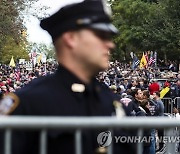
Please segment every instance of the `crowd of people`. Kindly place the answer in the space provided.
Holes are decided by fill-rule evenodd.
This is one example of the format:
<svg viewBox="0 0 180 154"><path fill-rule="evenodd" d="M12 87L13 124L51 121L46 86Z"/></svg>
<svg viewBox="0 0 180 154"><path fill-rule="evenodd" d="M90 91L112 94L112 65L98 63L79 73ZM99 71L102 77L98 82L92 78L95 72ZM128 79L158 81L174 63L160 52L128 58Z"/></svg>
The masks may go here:
<svg viewBox="0 0 180 154"><path fill-rule="evenodd" d="M98 77L100 81L110 88L113 92L118 94L121 98L120 101L126 106L127 112L132 116L164 116L165 107L163 101L160 99L166 97L171 98L180 97L180 73L174 72L171 70L162 71L158 68L150 68L141 70L141 69L132 70L129 65L124 65L116 61L116 62L110 64L110 69L104 72L101 72ZM157 146L156 140L153 140L150 145L144 144L144 153L148 153L163 152L166 150L165 144L160 142ZM145 135L150 136L155 138L155 134L158 134L159 138L163 136L163 130L155 130L153 129L146 132L145 131ZM164 94L162 89L167 89L165 88L170 88ZM161 79L165 82L161 83L158 83L158 79ZM174 112L179 111L174 107Z"/></svg>
<svg viewBox="0 0 180 154"><path fill-rule="evenodd" d="M167 97L172 99L180 96L180 73L169 70L162 71L158 68L139 69L133 70L130 67L130 65L124 65L116 61L110 63L110 67L107 71L99 73L98 79L111 89L112 91L120 96L120 102L126 106L127 113L131 115L128 116L164 116L165 106L161 98ZM164 143L157 144L155 140L155 133L159 138L163 136L163 130L159 130L151 129L153 130L145 131L145 135L150 136L154 138L150 144L144 144L144 153L155 153L155 151L160 153L165 151L166 147ZM177 113L178 109L174 108L174 112ZM158 79L160 79L165 82L158 82ZM168 90L164 93L164 89L168 88Z"/></svg>
<svg viewBox="0 0 180 154"><path fill-rule="evenodd" d="M171 90L167 93L166 97L172 97L172 98L180 96L179 89L180 84L179 86L180 73L176 72L174 72L171 70L167 70L161 71L160 68L152 68L150 67L146 69L140 69L132 70L130 66L131 65L125 64L120 63L116 61L110 63L110 66L108 70L103 72L100 72L98 76L99 81L103 82L109 87L113 90L115 90L117 93L121 95L123 93L136 88L140 88L144 90L149 90L151 95L152 95L154 91L160 91L165 87L169 87ZM164 80L164 82L162 83L158 83L158 79Z"/></svg>
<svg viewBox="0 0 180 154"><path fill-rule="evenodd" d="M116 61L109 63L109 69L103 72L101 72L97 75L97 79L106 86L107 86L115 93L119 95L121 103L125 106L126 111L129 115L127 116L163 116L164 112L164 105L160 97L160 92L165 86L170 88L169 95L167 92L166 96L174 98L176 97L180 97L180 74L176 72L168 71L161 71L157 68L150 68L141 70L141 69L132 70L129 64L124 64L120 63ZM23 65L19 65L13 68L6 65L0 65L0 88L1 96L5 95L10 92L14 92L30 82L36 78L50 74L54 73L57 69L58 64L45 63L47 64L41 64L34 66L33 70L27 70ZM145 145L144 149L146 152L151 150L155 150L155 141L149 145ZM165 79L167 80L164 83L164 85L159 85L156 78ZM153 130L145 133L148 133L145 135L151 135L155 136L155 131ZM162 131L159 131L159 134L161 134ZM158 149L162 149L163 145L162 147Z"/></svg>
<svg viewBox="0 0 180 154"><path fill-rule="evenodd" d="M46 63L46 64L35 65L33 69L34 70L26 70L25 66L23 65L19 65L15 67L9 67L9 66L4 64L0 64L0 92L1 96L10 92L14 92L18 89L19 89L30 82L31 81L36 78L50 74L51 74L56 71L57 65L57 64Z"/></svg>
<svg viewBox="0 0 180 154"><path fill-rule="evenodd" d="M132 70L129 64L124 64L120 63L117 61L113 62L109 62L109 69L103 72L100 72L97 76L98 80L106 85L120 95L129 91L136 88L140 88L146 90L150 90L150 94L153 94L153 89L155 88L154 92L155 91L159 91L163 89L162 88L167 86L171 89L167 95L166 96L171 98L178 97L180 96L180 94L178 91L179 85L180 73L176 72L172 72L172 70L168 71L169 70L162 71L161 72L159 68L154 68L140 69ZM2 94L6 94L9 92L13 92L18 89L19 89L34 79L43 76L54 73L57 68L57 64L55 63L45 63L33 66L33 70L26 70L26 69L23 65L19 65L15 67L8 67L10 66L4 64L0 64L0 92L2 96ZM164 85L160 83L157 83L157 79L163 79L167 80ZM159 84L159 86L155 85Z"/></svg>

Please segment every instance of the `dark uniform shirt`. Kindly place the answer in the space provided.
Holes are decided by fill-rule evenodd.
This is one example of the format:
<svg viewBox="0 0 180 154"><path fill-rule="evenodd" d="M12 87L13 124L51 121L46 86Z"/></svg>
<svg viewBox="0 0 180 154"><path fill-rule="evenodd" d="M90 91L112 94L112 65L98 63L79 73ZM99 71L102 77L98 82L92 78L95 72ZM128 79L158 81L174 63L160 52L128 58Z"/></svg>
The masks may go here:
<svg viewBox="0 0 180 154"><path fill-rule="evenodd" d="M111 115L114 109L113 104L113 94L110 93L109 89L105 89L94 79L88 86L83 83L74 75L66 69L64 67L60 66L55 74L40 78L41 79L36 79L24 88L16 92L16 94L20 99L20 104L12 114L19 115L40 115L45 116L43 115L66 116L89 116L91 115L96 116L100 116ZM82 92L78 87L73 90L73 85L84 86L85 88Z"/></svg>
<svg viewBox="0 0 180 154"><path fill-rule="evenodd" d="M114 95L109 89L104 87L94 78L91 83L87 85L83 83L74 75L62 66L59 66L57 72L51 75L37 79L33 80L31 83L15 93L19 98L20 102L16 109L10 114L14 115L45 116L111 116L115 112L113 102L115 99ZM74 131L55 130L48 130L48 145L47 149L49 154L73 154L75 150L74 141ZM12 154L37 154L39 149L39 132L35 130L32 132L16 131L13 135L13 147ZM93 154L98 147L97 140L98 131L87 130L83 132L82 138L83 154Z"/></svg>

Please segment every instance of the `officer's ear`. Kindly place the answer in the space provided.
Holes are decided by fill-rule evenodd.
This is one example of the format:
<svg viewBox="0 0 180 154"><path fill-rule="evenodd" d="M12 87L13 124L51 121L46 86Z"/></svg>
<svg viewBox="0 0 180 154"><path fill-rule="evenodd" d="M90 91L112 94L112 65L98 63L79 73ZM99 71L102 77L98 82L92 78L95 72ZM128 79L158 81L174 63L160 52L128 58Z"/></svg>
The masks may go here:
<svg viewBox="0 0 180 154"><path fill-rule="evenodd" d="M75 31L67 31L69 32L65 32L62 36L62 38L64 45L65 45L70 48L73 49L76 47L78 39L77 36L77 32Z"/></svg>

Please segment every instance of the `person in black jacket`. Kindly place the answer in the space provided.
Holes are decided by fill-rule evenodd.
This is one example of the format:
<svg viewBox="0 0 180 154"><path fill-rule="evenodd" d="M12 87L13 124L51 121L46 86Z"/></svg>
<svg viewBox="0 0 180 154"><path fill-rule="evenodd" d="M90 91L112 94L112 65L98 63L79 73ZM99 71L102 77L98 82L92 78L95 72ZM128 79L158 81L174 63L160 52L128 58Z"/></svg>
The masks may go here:
<svg viewBox="0 0 180 154"><path fill-rule="evenodd" d="M151 114L149 108L149 102L147 98L146 100L143 94L143 91L142 90L137 88L137 89L132 90L131 95L132 95L134 99L133 100L133 104L134 116L138 116L136 117L142 116L146 117L147 116L151 116ZM150 154L151 142L143 142L143 154ZM147 129L149 130L144 130L144 135L143 137L147 138L148 140L151 135L151 130Z"/></svg>
<svg viewBox="0 0 180 154"><path fill-rule="evenodd" d="M171 98L180 97L180 79L177 79L175 83L170 87L171 89L170 88Z"/></svg>

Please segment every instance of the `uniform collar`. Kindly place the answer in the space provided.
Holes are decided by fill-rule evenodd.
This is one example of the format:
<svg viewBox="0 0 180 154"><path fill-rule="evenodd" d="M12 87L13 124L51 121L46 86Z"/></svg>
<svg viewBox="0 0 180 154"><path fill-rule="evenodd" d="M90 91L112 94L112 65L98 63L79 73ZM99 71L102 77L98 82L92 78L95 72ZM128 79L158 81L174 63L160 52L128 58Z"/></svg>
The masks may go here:
<svg viewBox="0 0 180 154"><path fill-rule="evenodd" d="M71 87L71 85L75 83L80 84L86 85L82 82L82 81L71 72L66 68L62 65L59 65L56 73L59 77L59 79L63 80L63 82L67 85L65 86Z"/></svg>
<svg viewBox="0 0 180 154"><path fill-rule="evenodd" d="M90 84L86 84L82 81L76 76L66 68L62 65L59 65L57 70L56 73L56 74L61 81L68 90L70 90L75 93L82 93L86 91L87 92L91 92L95 90L96 92L98 89L96 85L97 81L94 77L91 81ZM83 87L85 88L83 91Z"/></svg>

